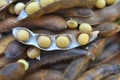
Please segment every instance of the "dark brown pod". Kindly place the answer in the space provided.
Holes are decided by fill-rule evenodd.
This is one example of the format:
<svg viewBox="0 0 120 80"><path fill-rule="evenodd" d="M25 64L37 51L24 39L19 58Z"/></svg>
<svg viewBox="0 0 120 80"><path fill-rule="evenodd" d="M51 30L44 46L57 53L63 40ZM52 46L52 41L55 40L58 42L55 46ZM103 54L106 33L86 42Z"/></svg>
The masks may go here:
<svg viewBox="0 0 120 80"><path fill-rule="evenodd" d="M81 75L79 77L77 80L100 80L112 74L118 73L120 70L119 65L115 64L102 64L104 65L100 65L87 71Z"/></svg>
<svg viewBox="0 0 120 80"><path fill-rule="evenodd" d="M76 80L76 78L88 68L89 63L91 59L92 58L86 57L82 57L84 58L80 58L73 61L68 67L65 71L64 78L65 76L66 80ZM106 40L104 39L98 39L96 40L92 43L87 46L89 49L88 48L89 52L90 53L94 54L94 57L97 58L101 53L104 47L105 43Z"/></svg>
<svg viewBox="0 0 120 80"><path fill-rule="evenodd" d="M111 22L107 23L104 23L96 27L95 26L95 30L96 30L100 31L99 35L103 37L109 37L114 35L118 32L120 31L120 26L119 25L115 23L109 23Z"/></svg>
<svg viewBox="0 0 120 80"><path fill-rule="evenodd" d="M32 28L36 28L34 27L38 28L42 28L52 30L60 30L68 28L67 27L65 19L61 18L63 17L52 15L44 15L46 16L41 16L41 17L34 20L31 20L27 21L29 20L22 21L18 24L21 25L21 22L23 27Z"/></svg>
<svg viewBox="0 0 120 80"><path fill-rule="evenodd" d="M25 73L25 68L24 64L18 63L12 63L6 66L2 69L0 71L0 80L21 80Z"/></svg>
<svg viewBox="0 0 120 80"><path fill-rule="evenodd" d="M90 59L86 57L82 57L84 58L80 58L73 61L68 67L65 71L64 76L66 80L75 80L76 78L77 76L78 78L78 74L79 75L86 70Z"/></svg>
<svg viewBox="0 0 120 80"><path fill-rule="evenodd" d="M5 57L9 59L12 59L19 58L22 54L23 53L27 50L28 46L25 45L15 40L13 41L9 44L8 45L5 50Z"/></svg>
<svg viewBox="0 0 120 80"><path fill-rule="evenodd" d="M84 7L93 8L94 6L94 4L96 0L83 0L85 1L81 0L58 0L60 1L55 1L55 2L47 6L42 8L38 11L24 19L22 20L29 20L38 18L43 15L50 13L52 13L58 10L62 9L66 9L79 6L80 7ZM87 4L86 5L86 3L87 3Z"/></svg>
<svg viewBox="0 0 120 80"><path fill-rule="evenodd" d="M108 78L102 79L105 80L119 80L120 78L120 73L116 74L106 77Z"/></svg>
<svg viewBox="0 0 120 80"><path fill-rule="evenodd" d="M2 68L8 64L9 64L16 61L20 59L24 59L27 58L26 52L23 52L25 53L21 53L23 54L18 57L20 58L13 59L9 59L4 56L1 56L0 59L0 68Z"/></svg>
<svg viewBox="0 0 120 80"><path fill-rule="evenodd" d="M93 11L91 10L93 9L87 8L83 7L85 8L76 7L74 8L66 9L60 10L55 12L55 14L65 17L90 17L94 15Z"/></svg>
<svg viewBox="0 0 120 80"><path fill-rule="evenodd" d="M7 65L8 64L12 63L13 61L14 63L14 60L10 60L8 59L4 56L0 57L0 69Z"/></svg>
<svg viewBox="0 0 120 80"><path fill-rule="evenodd" d="M50 70L41 70L36 72L35 72L25 77L23 80L66 80L63 78L63 74L58 71Z"/></svg>
<svg viewBox="0 0 120 80"><path fill-rule="evenodd" d="M96 60L90 62L89 68L91 66L93 66L97 65L97 64L102 62L103 61L107 58L111 56L115 55L119 52L120 48L120 43L117 42L113 40L109 42L106 42L105 46L103 50L99 56L98 55L98 59L97 57ZM109 41L109 39L106 40Z"/></svg>
<svg viewBox="0 0 120 80"><path fill-rule="evenodd" d="M0 22L1 26L0 24L0 32L4 32L12 30L12 28L18 27L19 26L28 28L33 29L37 29L35 28L39 29L37 28L42 28L50 30L58 30L56 31L61 30L62 30L67 28L66 23L66 22L62 17L53 15L45 15L47 16L43 16L37 19L33 20L32 19L28 21L28 20L21 21L17 21L16 18L17 17L12 17L4 20Z"/></svg>
<svg viewBox="0 0 120 80"><path fill-rule="evenodd" d="M78 22L79 24L84 23L88 23L92 25L97 25L103 23L107 21L110 22L114 21L118 18L120 17L120 12L119 14L120 10L120 5L119 7L120 3L120 2L117 3L116 4L109 7L107 7L103 9L96 11L95 11L93 16L86 18L72 17L70 18Z"/></svg>
<svg viewBox="0 0 120 80"><path fill-rule="evenodd" d="M27 73L29 73L41 67L42 66L55 63L63 61L66 61L74 59L80 57L88 55L86 50L83 50L78 47L79 48L76 48L68 50L60 51L61 50L53 51L42 51L41 54L42 52L41 56L41 60L40 61L36 60L28 60L28 61L30 65L29 69L28 69Z"/></svg>
<svg viewBox="0 0 120 80"><path fill-rule="evenodd" d="M73 60L69 60L67 61L63 61L56 63L51 64L43 66L42 68L45 69L49 69L56 70L61 72L65 72L63 71L69 66L72 61Z"/></svg>

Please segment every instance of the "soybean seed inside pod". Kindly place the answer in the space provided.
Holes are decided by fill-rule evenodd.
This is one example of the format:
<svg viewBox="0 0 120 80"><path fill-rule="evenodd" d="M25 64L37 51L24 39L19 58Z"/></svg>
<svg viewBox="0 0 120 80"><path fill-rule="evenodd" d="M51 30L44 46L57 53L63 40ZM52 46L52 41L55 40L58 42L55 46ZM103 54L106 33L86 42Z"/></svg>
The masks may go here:
<svg viewBox="0 0 120 80"><path fill-rule="evenodd" d="M35 59L35 58L40 56L41 50L35 47L32 47L28 49L27 52L27 56L31 59Z"/></svg>
<svg viewBox="0 0 120 80"><path fill-rule="evenodd" d="M0 0L0 8L8 5L7 0Z"/></svg>
<svg viewBox="0 0 120 80"><path fill-rule="evenodd" d="M79 27L79 31L82 33L87 33L92 32L92 28L91 25L90 25L87 23L82 23Z"/></svg>
<svg viewBox="0 0 120 80"><path fill-rule="evenodd" d="M80 45L86 45L89 41L89 35L85 33L83 33L78 36L78 41Z"/></svg>
<svg viewBox="0 0 120 80"><path fill-rule="evenodd" d="M34 13L40 9L40 7L38 3L36 2L32 2L28 4L25 8L26 13L29 15L30 15Z"/></svg>
<svg viewBox="0 0 120 80"><path fill-rule="evenodd" d="M55 0L40 0L40 3L41 7L45 7L53 3Z"/></svg>
<svg viewBox="0 0 120 80"><path fill-rule="evenodd" d="M67 23L68 28L74 29L77 28L78 24L76 21L72 20L68 20Z"/></svg>
<svg viewBox="0 0 120 80"><path fill-rule="evenodd" d="M28 70L29 66L29 64L26 60L22 59L20 59L16 62L24 64L25 68L25 70Z"/></svg>
<svg viewBox="0 0 120 80"><path fill-rule="evenodd" d="M56 42L57 46L61 48L65 48L69 45L70 41L68 37L66 36L58 36L56 40Z"/></svg>
<svg viewBox="0 0 120 80"><path fill-rule="evenodd" d="M105 0L96 0L95 5L97 8L101 8L100 9L105 7L106 5L106 4Z"/></svg>
<svg viewBox="0 0 120 80"><path fill-rule="evenodd" d="M115 0L105 0L108 5L111 5L115 3L117 1Z"/></svg>
<svg viewBox="0 0 120 80"><path fill-rule="evenodd" d="M40 36L38 39L38 43L40 47L44 48L48 48L51 44L52 41L51 40L48 36Z"/></svg>
<svg viewBox="0 0 120 80"><path fill-rule="evenodd" d="M29 39L30 35L28 31L24 30L20 30L20 32L19 30L16 36L18 40L23 41L27 41Z"/></svg>
<svg viewBox="0 0 120 80"><path fill-rule="evenodd" d="M20 13L23 8L24 10L25 4L21 2L17 3L14 7L14 11L17 15L18 14Z"/></svg>

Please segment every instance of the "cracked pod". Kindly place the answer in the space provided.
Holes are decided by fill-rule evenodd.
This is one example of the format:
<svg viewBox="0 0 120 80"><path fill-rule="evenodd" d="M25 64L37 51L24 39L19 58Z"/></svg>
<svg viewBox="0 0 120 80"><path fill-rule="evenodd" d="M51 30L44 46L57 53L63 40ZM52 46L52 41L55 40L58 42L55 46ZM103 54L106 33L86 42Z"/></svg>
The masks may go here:
<svg viewBox="0 0 120 80"><path fill-rule="evenodd" d="M44 33L40 34L36 34L34 33L30 30L26 28L20 27L16 27L18 28L14 28L12 32L15 38L22 43L27 45L31 45L41 49L44 50L48 51L55 50L66 50L74 48L79 46L83 46L78 42L78 39L77 39L80 34L81 36L81 33L79 31L75 30L70 30L65 32L65 33L53 35L45 34ZM65 36L68 40L69 41L67 45L68 46L61 47L57 45L57 41L56 41L58 37L59 37L61 36ZM18 38L18 32L22 30L26 30L24 31L28 32L29 36L26 40L27 41L23 41ZM100 31L96 31L92 32L88 34L89 36L89 40L87 44L91 42L96 39L99 32ZM45 39L39 42L42 42L40 43L41 45L40 44L39 46L38 38L42 36L45 36L50 40L45 42L46 39ZM60 41L60 45L64 45L66 41L62 38ZM47 47L45 46L46 47L42 46L40 46L43 45L47 45ZM24 38L24 33L23 36Z"/></svg>

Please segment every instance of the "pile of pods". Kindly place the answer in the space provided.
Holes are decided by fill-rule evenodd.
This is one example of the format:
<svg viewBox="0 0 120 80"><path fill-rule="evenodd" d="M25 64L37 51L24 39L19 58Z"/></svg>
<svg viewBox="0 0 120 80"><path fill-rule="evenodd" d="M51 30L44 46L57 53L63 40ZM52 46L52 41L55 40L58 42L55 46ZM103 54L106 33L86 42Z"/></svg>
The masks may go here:
<svg viewBox="0 0 120 80"><path fill-rule="evenodd" d="M0 80L119 80L120 78L120 0L0 0Z"/></svg>

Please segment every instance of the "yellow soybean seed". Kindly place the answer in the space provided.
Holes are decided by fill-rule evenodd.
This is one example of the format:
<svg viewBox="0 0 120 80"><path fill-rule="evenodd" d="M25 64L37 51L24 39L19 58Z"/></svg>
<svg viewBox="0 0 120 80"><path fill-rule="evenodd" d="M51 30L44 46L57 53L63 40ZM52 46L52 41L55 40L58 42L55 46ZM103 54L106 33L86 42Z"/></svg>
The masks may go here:
<svg viewBox="0 0 120 80"><path fill-rule="evenodd" d="M40 47L47 48L51 45L51 39L47 36L40 36L38 39L38 43Z"/></svg>
<svg viewBox="0 0 120 80"><path fill-rule="evenodd" d="M12 3L8 8L9 13L14 14L15 13L14 10L14 5Z"/></svg>
<svg viewBox="0 0 120 80"><path fill-rule="evenodd" d="M67 23L68 28L74 29L77 28L78 24L76 21L72 20L68 20Z"/></svg>
<svg viewBox="0 0 120 80"><path fill-rule="evenodd" d="M56 43L58 47L62 48L66 48L68 46L70 42L68 37L66 36L58 36L56 40Z"/></svg>
<svg viewBox="0 0 120 80"><path fill-rule="evenodd" d="M108 5L111 5L115 3L117 1L115 0L105 0Z"/></svg>
<svg viewBox="0 0 120 80"><path fill-rule="evenodd" d="M23 41L27 41L29 39L30 35L28 31L24 30L20 30L20 32L19 30L16 36L18 40Z"/></svg>
<svg viewBox="0 0 120 80"><path fill-rule="evenodd" d="M0 8L8 5L7 0L0 0Z"/></svg>
<svg viewBox="0 0 120 80"><path fill-rule="evenodd" d="M35 58L40 56L41 50L35 47L32 47L28 49L27 52L27 56L31 59L35 59Z"/></svg>
<svg viewBox="0 0 120 80"><path fill-rule="evenodd" d="M29 67L29 64L26 60L22 59L21 59L16 62L24 64L25 68L26 71Z"/></svg>
<svg viewBox="0 0 120 80"><path fill-rule="evenodd" d="M55 0L40 0L40 3L41 7L45 7L55 2L53 1Z"/></svg>
<svg viewBox="0 0 120 80"><path fill-rule="evenodd" d="M105 0L98 0L95 2L95 6L98 8L103 8L107 5L106 4Z"/></svg>
<svg viewBox="0 0 120 80"><path fill-rule="evenodd" d="M25 5L24 3L21 2L17 3L14 7L14 12L17 14L19 14L21 11L22 10L24 9Z"/></svg>
<svg viewBox="0 0 120 80"><path fill-rule="evenodd" d="M82 23L79 27L79 31L82 33L87 33L92 32L92 28L91 25L90 25L87 23Z"/></svg>
<svg viewBox="0 0 120 80"><path fill-rule="evenodd" d="M40 9L40 7L38 3L36 2L32 2L30 3L26 6L25 10L28 15L30 15L34 13Z"/></svg>
<svg viewBox="0 0 120 80"><path fill-rule="evenodd" d="M78 41L80 45L86 45L89 41L89 35L85 33L83 33L78 36Z"/></svg>

